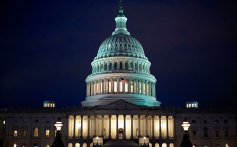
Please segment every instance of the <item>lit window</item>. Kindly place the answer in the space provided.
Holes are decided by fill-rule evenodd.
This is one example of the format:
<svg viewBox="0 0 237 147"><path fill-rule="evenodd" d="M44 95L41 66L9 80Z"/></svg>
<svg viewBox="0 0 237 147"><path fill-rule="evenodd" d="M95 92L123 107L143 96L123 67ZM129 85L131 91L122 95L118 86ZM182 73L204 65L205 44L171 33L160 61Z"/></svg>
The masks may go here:
<svg viewBox="0 0 237 147"><path fill-rule="evenodd" d="M119 85L120 92L123 92L123 83L124 82L120 81L120 87Z"/></svg>
<svg viewBox="0 0 237 147"><path fill-rule="evenodd" d="M47 143L46 147L50 147Z"/></svg>
<svg viewBox="0 0 237 147"><path fill-rule="evenodd" d="M18 133L17 129L16 131L15 129L13 134L15 138L16 136L17 138Z"/></svg>
<svg viewBox="0 0 237 147"><path fill-rule="evenodd" d="M38 128L35 128L34 131L34 137L38 137L39 132Z"/></svg>
<svg viewBox="0 0 237 147"><path fill-rule="evenodd" d="M109 92L111 92L111 81L109 81Z"/></svg>
<svg viewBox="0 0 237 147"><path fill-rule="evenodd" d="M6 124L6 122L7 121L3 120L3 124Z"/></svg>
<svg viewBox="0 0 237 147"><path fill-rule="evenodd" d="M36 144L34 144L33 147L38 147L38 145Z"/></svg>
<svg viewBox="0 0 237 147"><path fill-rule="evenodd" d="M229 147L229 145L227 144L225 144L225 147Z"/></svg>
<svg viewBox="0 0 237 147"><path fill-rule="evenodd" d="M48 137L49 137L50 132L51 131L47 129L45 132L45 136Z"/></svg>
<svg viewBox="0 0 237 147"><path fill-rule="evenodd" d="M117 92L117 81L114 81L114 92Z"/></svg>
<svg viewBox="0 0 237 147"><path fill-rule="evenodd" d="M131 81L131 93L133 93L134 92L134 88L133 81Z"/></svg>
<svg viewBox="0 0 237 147"><path fill-rule="evenodd" d="M18 144L14 143L13 147L17 147L17 145Z"/></svg>
<svg viewBox="0 0 237 147"><path fill-rule="evenodd" d="M125 92L128 92L128 83L125 83Z"/></svg>

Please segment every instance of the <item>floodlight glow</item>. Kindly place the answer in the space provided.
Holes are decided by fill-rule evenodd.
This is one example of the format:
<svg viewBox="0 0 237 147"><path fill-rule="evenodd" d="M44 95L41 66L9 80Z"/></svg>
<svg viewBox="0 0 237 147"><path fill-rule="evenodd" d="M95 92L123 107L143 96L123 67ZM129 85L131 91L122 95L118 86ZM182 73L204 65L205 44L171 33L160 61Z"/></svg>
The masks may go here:
<svg viewBox="0 0 237 147"><path fill-rule="evenodd" d="M184 130L184 131L188 131L188 130L190 126L189 122L183 122L182 126Z"/></svg>
<svg viewBox="0 0 237 147"><path fill-rule="evenodd" d="M60 131L63 125L62 122L56 122L54 126L55 126L57 131Z"/></svg>

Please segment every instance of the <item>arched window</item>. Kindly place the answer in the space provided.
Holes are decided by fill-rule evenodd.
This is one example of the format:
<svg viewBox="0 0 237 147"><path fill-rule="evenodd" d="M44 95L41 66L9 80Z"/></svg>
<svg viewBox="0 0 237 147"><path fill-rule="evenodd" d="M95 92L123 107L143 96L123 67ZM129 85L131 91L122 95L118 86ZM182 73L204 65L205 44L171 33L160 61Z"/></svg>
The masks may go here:
<svg viewBox="0 0 237 147"><path fill-rule="evenodd" d="M123 69L122 64L122 62L120 62L120 69Z"/></svg>
<svg viewBox="0 0 237 147"><path fill-rule="evenodd" d="M138 65L139 64L135 63L135 68L136 72L138 69Z"/></svg>
<svg viewBox="0 0 237 147"><path fill-rule="evenodd" d="M17 144L15 143L14 142L13 147L17 147Z"/></svg>
<svg viewBox="0 0 237 147"><path fill-rule="evenodd" d="M142 64L139 64L139 71L142 71Z"/></svg>
<svg viewBox="0 0 237 147"><path fill-rule="evenodd" d="M130 69L133 70L134 70L133 67L133 63L131 61L130 65Z"/></svg>
<svg viewBox="0 0 237 147"><path fill-rule="evenodd" d="M229 146L226 142L225 147L229 147Z"/></svg>
<svg viewBox="0 0 237 147"><path fill-rule="evenodd" d="M99 72L99 65L97 65L97 72Z"/></svg>
<svg viewBox="0 0 237 147"><path fill-rule="evenodd" d="M109 71L113 70L112 69L112 63L109 63Z"/></svg>
<svg viewBox="0 0 237 147"><path fill-rule="evenodd" d="M68 143L68 147L73 147L72 143Z"/></svg>
<svg viewBox="0 0 237 147"><path fill-rule="evenodd" d="M34 137L38 137L39 132L38 128L34 128Z"/></svg>
<svg viewBox="0 0 237 147"><path fill-rule="evenodd" d="M157 143L156 142L155 147L159 147L159 144Z"/></svg>
<svg viewBox="0 0 237 147"><path fill-rule="evenodd" d="M87 147L87 144L85 143L83 143L83 147Z"/></svg>
<svg viewBox="0 0 237 147"><path fill-rule="evenodd" d="M76 142L75 147L80 147L80 145L81 144L77 143Z"/></svg>
<svg viewBox="0 0 237 147"><path fill-rule="evenodd" d="M128 70L128 63L126 61L125 65L125 69Z"/></svg>
<svg viewBox="0 0 237 147"><path fill-rule="evenodd" d="M114 64L114 68L116 71L117 67L117 62L115 62Z"/></svg>
<svg viewBox="0 0 237 147"><path fill-rule="evenodd" d="M107 63L105 63L104 66L104 71L107 71Z"/></svg>

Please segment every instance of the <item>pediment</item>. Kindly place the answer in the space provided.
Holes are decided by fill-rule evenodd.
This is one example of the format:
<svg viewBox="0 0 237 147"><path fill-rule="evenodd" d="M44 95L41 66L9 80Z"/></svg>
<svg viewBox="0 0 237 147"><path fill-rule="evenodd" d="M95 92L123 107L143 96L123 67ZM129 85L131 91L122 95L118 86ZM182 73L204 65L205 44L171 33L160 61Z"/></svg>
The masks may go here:
<svg viewBox="0 0 237 147"><path fill-rule="evenodd" d="M118 110L132 110L141 109L142 107L143 106L139 106L124 100L118 100L116 101L103 106L99 106L96 108L103 109Z"/></svg>

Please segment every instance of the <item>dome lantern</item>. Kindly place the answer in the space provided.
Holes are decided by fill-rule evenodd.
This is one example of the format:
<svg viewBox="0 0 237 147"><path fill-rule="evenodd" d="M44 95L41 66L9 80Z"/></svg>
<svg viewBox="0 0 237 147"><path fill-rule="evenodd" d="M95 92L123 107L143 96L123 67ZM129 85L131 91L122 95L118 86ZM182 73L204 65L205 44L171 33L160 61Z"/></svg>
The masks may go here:
<svg viewBox="0 0 237 147"><path fill-rule="evenodd" d="M131 34L127 31L126 25L127 19L124 14L122 3L122 0L120 0L119 7L119 13L117 17L115 18L116 24L116 28L114 32L111 34L113 35L121 33L129 35Z"/></svg>

